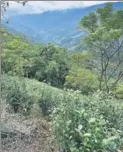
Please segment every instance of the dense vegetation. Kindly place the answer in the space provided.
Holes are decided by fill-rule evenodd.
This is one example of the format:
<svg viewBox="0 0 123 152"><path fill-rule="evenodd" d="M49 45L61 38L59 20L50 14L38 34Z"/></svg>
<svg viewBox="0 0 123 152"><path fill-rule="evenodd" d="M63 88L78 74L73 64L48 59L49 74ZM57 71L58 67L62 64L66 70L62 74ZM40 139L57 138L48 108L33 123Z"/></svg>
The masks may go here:
<svg viewBox="0 0 123 152"><path fill-rule="evenodd" d="M123 14L123 10L114 11L112 5L108 3L104 8L100 8L95 12L83 17L80 23L80 28L87 30L88 34L83 41L83 45L86 45L86 50L77 52L76 50L69 54L66 49L52 44L39 44L41 45L34 44L20 36L9 33L3 28L1 28L3 39L2 70L2 93L4 98L9 106L9 112L20 113L26 116L37 113L51 118L54 136L61 148L68 152L116 152L123 148L123 101L122 103L123 95L123 68L122 70L123 62L123 20L122 22Z"/></svg>

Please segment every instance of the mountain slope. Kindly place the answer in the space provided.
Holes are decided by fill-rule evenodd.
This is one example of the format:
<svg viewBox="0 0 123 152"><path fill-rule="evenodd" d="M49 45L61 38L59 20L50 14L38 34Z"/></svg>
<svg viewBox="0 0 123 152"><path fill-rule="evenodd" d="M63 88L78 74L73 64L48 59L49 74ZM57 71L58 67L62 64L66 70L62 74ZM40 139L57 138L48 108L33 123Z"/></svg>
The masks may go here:
<svg viewBox="0 0 123 152"><path fill-rule="evenodd" d="M106 4L99 4L101 5L97 5L86 8L69 9L64 11L48 11L41 14L36 14L16 15L10 18L10 22L9 24L5 24L4 20L3 23L3 25L10 30L21 33L29 37L36 42L44 42L46 43L51 42L71 48L75 47L80 41L85 34L85 32L83 31L78 30L77 27L81 18L86 15L90 12L95 11L97 8L102 7ZM115 9L123 9L123 2L115 2L117 3L113 3Z"/></svg>

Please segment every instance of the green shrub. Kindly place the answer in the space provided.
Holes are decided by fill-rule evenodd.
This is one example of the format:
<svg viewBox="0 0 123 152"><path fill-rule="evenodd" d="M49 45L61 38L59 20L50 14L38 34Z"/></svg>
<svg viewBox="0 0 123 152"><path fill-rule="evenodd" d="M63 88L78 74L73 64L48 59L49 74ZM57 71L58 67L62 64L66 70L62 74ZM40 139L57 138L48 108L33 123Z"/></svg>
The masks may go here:
<svg viewBox="0 0 123 152"><path fill-rule="evenodd" d="M30 113L30 111L33 105L34 99L31 93L27 88L27 87L24 81L23 80L22 78L20 82L18 79L10 79L9 77L8 81L9 80L8 84L6 88L6 100L10 107L13 111L13 112L17 113L21 113L25 115L31 114Z"/></svg>
<svg viewBox="0 0 123 152"><path fill-rule="evenodd" d="M38 101L39 105L41 109L41 113L45 116L46 116L52 113L53 103L51 95L52 97L52 91L48 91L44 90L41 92L41 96L39 100Z"/></svg>
<svg viewBox="0 0 123 152"><path fill-rule="evenodd" d="M123 99L123 84L121 84L117 86L115 92L117 98Z"/></svg>
<svg viewBox="0 0 123 152"><path fill-rule="evenodd" d="M63 91L60 92L60 90L53 90L53 87L52 90L49 86L49 88L45 86L44 85L43 89L39 88L40 95L38 99L38 103L40 107L41 111L41 112L43 115L44 116L50 116L52 113L55 107L59 106L59 104L62 100Z"/></svg>
<svg viewBox="0 0 123 152"><path fill-rule="evenodd" d="M40 115L41 113L44 115L48 115L52 113L53 109L61 100L61 95L62 95L64 91L50 86L44 83L39 82L35 80L31 80L26 78L12 77L7 75L3 75L2 78L2 92L4 92L5 96L5 97L10 108L14 110L14 112L22 112L26 111L23 109L28 109L29 114L30 113L30 109L32 112L36 111L30 108L36 107L39 111L39 106L40 108Z"/></svg>
<svg viewBox="0 0 123 152"><path fill-rule="evenodd" d="M67 152L116 152L116 149L120 148L121 144L123 144L121 138L123 134L122 130L123 128L123 106L122 108L115 104L110 103L108 100L102 101L97 97L90 98L86 99L82 99L76 92L74 93L70 93L70 94L69 98L65 98L61 105L54 110L53 117L53 129L56 139L63 149Z"/></svg>

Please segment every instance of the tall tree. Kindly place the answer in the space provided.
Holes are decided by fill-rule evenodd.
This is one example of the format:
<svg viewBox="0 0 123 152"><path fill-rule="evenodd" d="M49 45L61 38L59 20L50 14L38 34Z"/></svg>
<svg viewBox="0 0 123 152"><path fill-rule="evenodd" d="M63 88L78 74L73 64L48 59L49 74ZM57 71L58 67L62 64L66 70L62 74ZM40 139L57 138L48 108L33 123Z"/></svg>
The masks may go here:
<svg viewBox="0 0 123 152"><path fill-rule="evenodd" d="M80 28L83 29L87 30L88 34L89 35L85 37L84 42L85 42L88 49L93 53L95 57L94 62L94 66L97 70L100 75L100 76L99 90L106 89L107 93L111 89L116 86L118 82L122 79L123 75L123 25L123 10L120 10L114 11L112 3L108 3L102 8L100 8L96 10L96 12L91 13L80 20Z"/></svg>

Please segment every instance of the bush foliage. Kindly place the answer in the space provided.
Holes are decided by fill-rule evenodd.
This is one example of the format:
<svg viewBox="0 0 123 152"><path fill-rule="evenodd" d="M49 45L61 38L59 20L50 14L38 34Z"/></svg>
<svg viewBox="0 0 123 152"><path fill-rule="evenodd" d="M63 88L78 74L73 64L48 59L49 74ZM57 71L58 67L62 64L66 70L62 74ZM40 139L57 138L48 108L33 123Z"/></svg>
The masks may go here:
<svg viewBox="0 0 123 152"><path fill-rule="evenodd" d="M70 93L71 99L70 98L62 101L60 106L55 109L53 115L53 124L54 134L58 142L61 146L67 152L97 152L116 152L120 147L123 143L122 137L123 135L123 106L122 108L118 105L120 104L115 104L116 101L106 100L102 100L95 96L95 97L88 98L88 100L83 98L83 99L75 93Z"/></svg>
<svg viewBox="0 0 123 152"><path fill-rule="evenodd" d="M83 94L88 94L89 92L93 92L98 89L98 78L96 74L90 70L86 69L81 69L83 68L75 70L70 71L70 74L66 76L66 82L65 86L69 87L67 88L72 88L76 90L78 90L78 89L82 91Z"/></svg>
<svg viewBox="0 0 123 152"><path fill-rule="evenodd" d="M55 107L60 101L60 94L63 94L64 91L61 90L47 85L47 84L39 82L35 80L31 80L26 78L21 77L21 78L12 76L2 75L2 94L4 94L3 98L6 99L7 102L10 107L13 111L14 112L18 112L24 114L30 114L31 111L33 107L33 105L37 104L40 108L40 112L44 115L48 115L52 113L54 105Z"/></svg>
<svg viewBox="0 0 123 152"><path fill-rule="evenodd" d="M86 50L81 52L76 52L68 53L67 49L51 44L34 44L19 36L8 33L2 28L0 29L3 37L2 70L2 81L1 85L2 92L2 96L9 106L10 109L15 113L20 113L26 116L31 114L34 109L39 110L39 115L48 116L52 116L53 128L53 132L57 142L65 152L119 152L123 147L123 104L121 100L123 99L123 59L122 61L123 55L123 10L114 11L112 5L108 3L104 8L100 8L86 16L80 21L80 29L85 29L89 33L85 37L83 44ZM64 88L64 87L75 90L61 90L56 88Z"/></svg>
<svg viewBox="0 0 123 152"><path fill-rule="evenodd" d="M123 84L119 84L116 88L115 90L115 94L117 98L122 99L123 99Z"/></svg>

